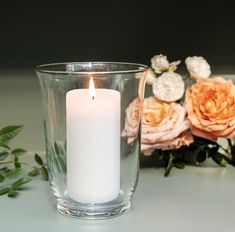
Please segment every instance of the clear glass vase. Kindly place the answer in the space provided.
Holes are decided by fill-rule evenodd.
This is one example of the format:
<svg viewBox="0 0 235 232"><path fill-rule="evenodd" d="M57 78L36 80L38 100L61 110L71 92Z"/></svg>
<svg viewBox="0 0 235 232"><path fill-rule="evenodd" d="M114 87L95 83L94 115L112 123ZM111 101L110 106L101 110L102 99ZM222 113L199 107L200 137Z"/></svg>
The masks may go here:
<svg viewBox="0 0 235 232"><path fill-rule="evenodd" d="M123 135L126 117L126 110L130 103L136 100L141 103L143 97L145 73L148 67L138 64L102 62L80 62L78 63L66 63L41 65L36 68L36 72L39 79L42 94L44 114L44 127L47 163L49 171L49 181L53 192L57 199L57 208L60 213L81 218L96 219L116 216L130 209L130 202L138 182L140 139L140 119L137 132L130 143Z"/></svg>

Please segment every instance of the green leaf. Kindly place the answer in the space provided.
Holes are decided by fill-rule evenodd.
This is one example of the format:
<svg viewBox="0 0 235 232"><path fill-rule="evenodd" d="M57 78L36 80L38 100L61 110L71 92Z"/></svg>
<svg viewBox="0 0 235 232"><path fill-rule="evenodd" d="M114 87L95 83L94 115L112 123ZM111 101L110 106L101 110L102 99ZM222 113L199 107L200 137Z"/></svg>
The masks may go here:
<svg viewBox="0 0 235 232"><path fill-rule="evenodd" d="M10 187L6 187L1 189L0 190L0 195L3 195L8 193L11 189Z"/></svg>
<svg viewBox="0 0 235 232"><path fill-rule="evenodd" d="M36 162L40 165L43 165L43 161L40 156L36 153L35 152L35 157L34 157Z"/></svg>
<svg viewBox="0 0 235 232"><path fill-rule="evenodd" d="M8 151L4 151L0 153L0 161L2 161L6 159L8 157L9 153Z"/></svg>
<svg viewBox="0 0 235 232"><path fill-rule="evenodd" d="M231 158L221 153L219 153L223 158L225 160L230 164L233 166L235 166L235 160L234 160Z"/></svg>
<svg viewBox="0 0 235 232"><path fill-rule="evenodd" d="M26 153L26 150L25 150L21 148L16 148L17 149L13 149L11 152L12 155L17 156L17 157L22 155Z"/></svg>
<svg viewBox="0 0 235 232"><path fill-rule="evenodd" d="M200 163L205 161L207 157L207 155L205 149L206 146L204 145L197 145L195 150L193 150L193 154L195 158L196 156L196 161Z"/></svg>
<svg viewBox="0 0 235 232"><path fill-rule="evenodd" d="M41 167L41 172L44 180L47 181L48 181L48 172L46 167L44 166Z"/></svg>
<svg viewBox="0 0 235 232"><path fill-rule="evenodd" d="M11 179L16 177L21 174L22 170L23 169L17 168L16 169L10 170L6 175L7 178Z"/></svg>
<svg viewBox="0 0 235 232"><path fill-rule="evenodd" d="M5 179L5 177L4 176L0 174L0 183L4 181Z"/></svg>
<svg viewBox="0 0 235 232"><path fill-rule="evenodd" d="M27 174L30 176L37 176L38 175L40 170L35 168L36 169L34 169Z"/></svg>
<svg viewBox="0 0 235 232"><path fill-rule="evenodd" d="M4 148L5 149L10 150L10 148L6 143L0 142L0 147Z"/></svg>
<svg viewBox="0 0 235 232"><path fill-rule="evenodd" d="M12 126L4 127L4 128L0 130L0 141L2 142L6 142L15 137L21 130L23 126L19 125L16 125Z"/></svg>
<svg viewBox="0 0 235 232"><path fill-rule="evenodd" d="M60 154L59 146L58 146L56 142L55 141L54 146L56 154Z"/></svg>
<svg viewBox="0 0 235 232"><path fill-rule="evenodd" d="M207 156L206 152L202 150L202 151L198 153L197 158L197 162L201 163L205 161L207 157Z"/></svg>
<svg viewBox="0 0 235 232"><path fill-rule="evenodd" d="M65 154L65 150L61 145L56 142L54 143L55 159L57 163L58 163L59 167L58 169L62 169L63 172L66 172L67 167L66 166Z"/></svg>
<svg viewBox="0 0 235 232"><path fill-rule="evenodd" d="M16 198L17 193L18 192L13 189L11 189L8 193L8 197L14 198L15 196Z"/></svg>
<svg viewBox="0 0 235 232"><path fill-rule="evenodd" d="M0 169L0 174L6 175L9 171L9 168L5 167L1 168Z"/></svg>
<svg viewBox="0 0 235 232"><path fill-rule="evenodd" d="M62 156L58 155L58 161L64 173L66 173L66 169L67 169L64 159L60 157Z"/></svg>
<svg viewBox="0 0 235 232"><path fill-rule="evenodd" d="M217 143L216 142L203 138L195 136L194 137L194 144L204 145L207 146L209 144L215 145L216 147Z"/></svg>
<svg viewBox="0 0 235 232"><path fill-rule="evenodd" d="M25 178L27 177L23 178L22 178L16 181L12 184L12 188L15 189L17 189L23 185L31 181L33 179L29 178Z"/></svg>
<svg viewBox="0 0 235 232"><path fill-rule="evenodd" d="M226 159L224 157L221 153L217 152L219 153L216 153L210 156L214 161L215 162L220 166L222 167L226 167L227 163Z"/></svg>

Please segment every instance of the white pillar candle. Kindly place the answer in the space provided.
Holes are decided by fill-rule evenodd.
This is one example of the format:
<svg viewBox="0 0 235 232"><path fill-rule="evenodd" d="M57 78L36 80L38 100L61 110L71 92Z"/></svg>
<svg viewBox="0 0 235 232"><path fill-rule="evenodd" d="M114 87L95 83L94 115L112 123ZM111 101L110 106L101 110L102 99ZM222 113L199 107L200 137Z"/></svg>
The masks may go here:
<svg viewBox="0 0 235 232"><path fill-rule="evenodd" d="M88 203L101 203L110 201L118 197L120 189L120 94L117 90L103 89L96 89L92 96L90 89L76 89L68 92L66 98L67 143L67 188L69 196L77 202Z"/></svg>

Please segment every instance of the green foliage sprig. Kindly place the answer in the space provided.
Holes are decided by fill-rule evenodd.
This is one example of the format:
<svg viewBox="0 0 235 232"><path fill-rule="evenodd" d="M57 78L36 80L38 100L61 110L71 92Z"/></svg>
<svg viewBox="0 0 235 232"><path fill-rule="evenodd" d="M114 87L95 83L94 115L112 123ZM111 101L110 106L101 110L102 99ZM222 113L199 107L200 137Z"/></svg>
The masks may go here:
<svg viewBox="0 0 235 232"><path fill-rule="evenodd" d="M22 161L22 156L26 154L26 150L21 148L11 148L9 145L10 141L16 136L17 136L22 129L22 126L18 125L14 125L12 126L5 127L0 130L0 195L6 195L6 193L8 197L13 197L17 196L18 192L24 189L22 186L33 180L37 175L41 174L42 178L46 181L48 180L48 172L47 165L44 163L42 158L35 152L34 158L37 165Z"/></svg>

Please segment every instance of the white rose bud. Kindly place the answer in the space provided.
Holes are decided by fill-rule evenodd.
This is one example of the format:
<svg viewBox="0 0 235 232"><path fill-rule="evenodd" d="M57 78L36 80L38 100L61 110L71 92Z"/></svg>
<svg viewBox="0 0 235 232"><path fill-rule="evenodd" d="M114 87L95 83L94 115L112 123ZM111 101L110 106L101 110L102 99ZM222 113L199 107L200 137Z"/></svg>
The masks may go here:
<svg viewBox="0 0 235 232"><path fill-rule="evenodd" d="M174 72L166 72L157 78L156 82L154 82L153 87L153 93L156 98L167 102L172 102L181 99L184 93L184 82L182 79L181 75L178 74Z"/></svg>
<svg viewBox="0 0 235 232"><path fill-rule="evenodd" d="M161 54L160 55L156 55L153 57L152 57L151 61L151 65L155 72L155 73L160 74L164 71L168 70L169 67L169 63L167 59L167 56L165 56Z"/></svg>
<svg viewBox="0 0 235 232"><path fill-rule="evenodd" d="M203 79L208 78L211 74L210 66L204 58L200 56L194 56L192 57L188 57L185 61L185 63L189 72L190 76L193 80Z"/></svg>

